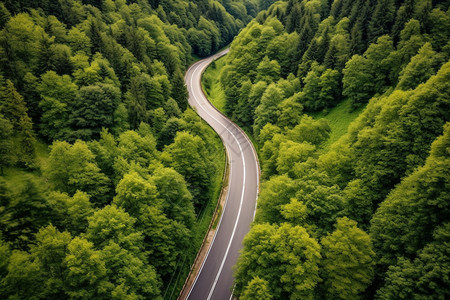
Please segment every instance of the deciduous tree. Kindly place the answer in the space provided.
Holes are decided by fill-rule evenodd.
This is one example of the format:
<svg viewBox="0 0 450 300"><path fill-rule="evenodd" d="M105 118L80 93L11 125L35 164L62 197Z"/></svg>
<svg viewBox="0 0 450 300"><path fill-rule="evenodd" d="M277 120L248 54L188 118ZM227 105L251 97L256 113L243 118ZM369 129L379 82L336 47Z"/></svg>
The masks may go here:
<svg viewBox="0 0 450 300"><path fill-rule="evenodd" d="M326 297L330 299L359 299L361 295L370 284L374 275L375 253L369 235L357 227L357 223L345 217L337 220L336 230L332 233L321 239L323 260L322 261L324 281L326 292Z"/></svg>

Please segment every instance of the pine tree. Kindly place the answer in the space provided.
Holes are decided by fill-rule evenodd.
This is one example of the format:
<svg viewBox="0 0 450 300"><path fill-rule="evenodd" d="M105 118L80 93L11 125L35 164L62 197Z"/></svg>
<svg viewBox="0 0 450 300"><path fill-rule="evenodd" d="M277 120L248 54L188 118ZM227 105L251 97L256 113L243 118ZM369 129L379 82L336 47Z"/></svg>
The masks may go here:
<svg viewBox="0 0 450 300"><path fill-rule="evenodd" d="M187 89L185 85L184 78L181 71L178 68L174 73L172 81L172 98L177 102L178 106L182 111L186 110L188 101L188 94Z"/></svg>
<svg viewBox="0 0 450 300"><path fill-rule="evenodd" d="M368 35L370 42L375 42L377 38L385 34L389 34L391 28L394 21L395 13L395 0L377 0L377 2L369 24Z"/></svg>
<svg viewBox="0 0 450 300"><path fill-rule="evenodd" d="M10 166L14 165L17 159L16 153L13 140L13 127L11 123L0 114L0 175L3 176L4 174L4 168Z"/></svg>
<svg viewBox="0 0 450 300"><path fill-rule="evenodd" d="M33 165L35 154L35 139L31 119L28 117L26 104L23 98L16 90L13 83L9 80L6 80L6 84L5 86L0 78L0 83L3 85L0 89L0 113L7 117L13 127L13 134L16 140L16 148L18 161L24 165L30 167Z"/></svg>

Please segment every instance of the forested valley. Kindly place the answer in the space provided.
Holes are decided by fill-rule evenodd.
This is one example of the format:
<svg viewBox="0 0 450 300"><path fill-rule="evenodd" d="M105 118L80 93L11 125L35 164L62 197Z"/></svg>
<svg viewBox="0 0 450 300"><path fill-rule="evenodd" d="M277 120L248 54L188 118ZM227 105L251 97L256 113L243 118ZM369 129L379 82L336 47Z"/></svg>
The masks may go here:
<svg viewBox="0 0 450 300"><path fill-rule="evenodd" d="M211 54L229 43L240 30L272 2L263 0L199 0L193 1L171 0L3 0L0 4L0 299L171 299L176 298L207 229L214 205L210 200L218 197L223 176L224 154L220 140L187 104L187 92L184 82L184 71L195 59Z"/></svg>
<svg viewBox="0 0 450 300"><path fill-rule="evenodd" d="M255 221L243 242L244 246L235 269L235 295L240 299L448 299L450 295L450 15L449 1L429 0L291 0L276 2L247 25L232 42L229 54L210 68L220 68L220 84L225 98L224 111L256 140L262 171L262 181ZM327 141L333 132L326 115L345 104L348 109L337 122L343 122L347 114L357 114L343 134L331 144ZM209 94L214 79L210 78L203 84Z"/></svg>

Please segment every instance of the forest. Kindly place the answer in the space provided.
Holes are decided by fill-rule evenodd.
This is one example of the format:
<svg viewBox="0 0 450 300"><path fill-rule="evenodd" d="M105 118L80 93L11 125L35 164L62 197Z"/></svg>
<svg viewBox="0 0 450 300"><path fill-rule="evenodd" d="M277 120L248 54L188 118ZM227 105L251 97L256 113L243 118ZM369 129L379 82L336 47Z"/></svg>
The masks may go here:
<svg viewBox="0 0 450 300"><path fill-rule="evenodd" d="M272 2L263 0L148 0L1 0L0 6L0 294L2 299L175 299L182 284L205 233L214 207L212 199L217 198L223 176L224 154L219 138L188 106L184 75L186 68L198 58L211 54L228 44L240 30Z"/></svg>
<svg viewBox="0 0 450 300"><path fill-rule="evenodd" d="M262 171L262 181L255 220L243 243L243 249L235 269L235 296L242 299L449 299L450 292L450 3L446 0L289 0L276 2L250 22L232 42L229 54L215 68L220 65L219 83L225 95L224 111L256 140ZM349 110L340 116L357 112L343 135L332 144L326 144L333 130L326 116L345 103Z"/></svg>
<svg viewBox="0 0 450 300"><path fill-rule="evenodd" d="M219 139L188 105L183 73L197 59L213 53L232 42L230 53L224 58L218 79L225 96L225 112L255 139L263 173L256 217L235 268L235 295L240 299L450 299L450 2L443 0L228 0L0 0L0 295L7 299L168 299L180 289L172 280L186 275L179 263L196 254L204 233L203 222L223 176L223 150ZM335 128L326 118L345 103L353 118L340 138L330 143Z"/></svg>

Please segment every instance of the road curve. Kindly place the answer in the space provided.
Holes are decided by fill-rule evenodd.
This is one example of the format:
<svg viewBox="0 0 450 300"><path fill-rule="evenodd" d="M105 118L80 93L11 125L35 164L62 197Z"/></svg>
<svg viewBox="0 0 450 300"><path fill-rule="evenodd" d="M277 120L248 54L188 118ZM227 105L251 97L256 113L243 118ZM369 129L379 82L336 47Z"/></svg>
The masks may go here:
<svg viewBox="0 0 450 300"><path fill-rule="evenodd" d="M205 259L187 297L190 300L203 300L207 299L222 300L228 300L232 298L233 278L233 267L237 260L242 244L242 240L250 228L250 224L253 220L255 212L259 181L259 169L257 157L250 140L240 128L214 108L206 98L201 87L201 75L208 65L215 59L228 53L228 49L210 57L202 60L192 65L186 73L185 80L189 93L189 103L197 112L220 136L226 148L230 165L229 187L225 205L216 232Z"/></svg>

